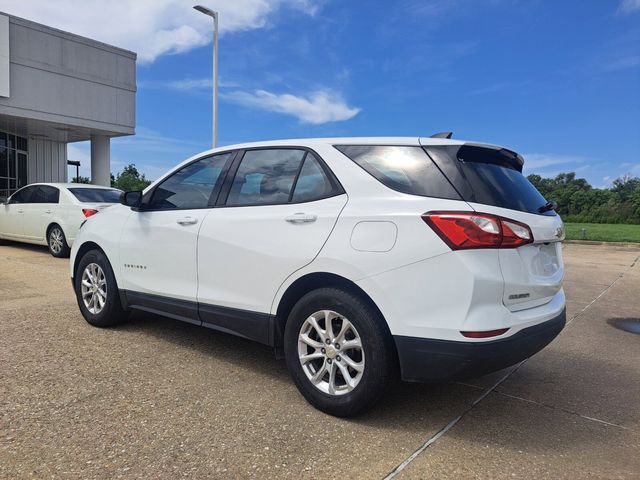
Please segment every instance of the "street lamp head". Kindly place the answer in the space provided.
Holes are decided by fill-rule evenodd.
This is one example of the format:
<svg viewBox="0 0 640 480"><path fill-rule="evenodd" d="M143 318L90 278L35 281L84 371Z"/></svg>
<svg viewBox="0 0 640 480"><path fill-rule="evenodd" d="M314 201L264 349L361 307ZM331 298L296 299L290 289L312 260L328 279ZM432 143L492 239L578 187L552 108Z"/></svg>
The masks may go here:
<svg viewBox="0 0 640 480"><path fill-rule="evenodd" d="M214 11L208 8L201 5L197 5L193 7L193 8L198 11L214 18L217 16L217 12Z"/></svg>

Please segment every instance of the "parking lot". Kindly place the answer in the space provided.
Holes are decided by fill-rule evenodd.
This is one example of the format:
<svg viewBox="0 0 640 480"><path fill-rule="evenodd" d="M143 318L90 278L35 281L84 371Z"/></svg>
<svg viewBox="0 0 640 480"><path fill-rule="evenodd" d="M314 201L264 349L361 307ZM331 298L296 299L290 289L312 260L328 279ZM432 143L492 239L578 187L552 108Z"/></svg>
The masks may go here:
<svg viewBox="0 0 640 480"><path fill-rule="evenodd" d="M68 262L50 257L44 248L8 243L0 246L0 478L174 478L185 477L380 478L397 473L397 478L632 478L640 477L640 341L640 248L565 244L568 326L550 346L519 366L469 382L438 385L397 384L376 409L358 419L344 420L327 416L307 405L290 380L284 362L275 359L269 348L217 332L145 314L135 314L132 322L115 329L102 330L88 326L78 311L68 277Z"/></svg>

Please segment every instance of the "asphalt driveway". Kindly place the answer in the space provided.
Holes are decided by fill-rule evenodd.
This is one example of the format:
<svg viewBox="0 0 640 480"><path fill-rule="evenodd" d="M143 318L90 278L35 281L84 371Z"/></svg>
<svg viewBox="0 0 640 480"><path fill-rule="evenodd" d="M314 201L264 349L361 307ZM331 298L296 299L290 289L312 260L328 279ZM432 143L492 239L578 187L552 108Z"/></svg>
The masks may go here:
<svg viewBox="0 0 640 480"><path fill-rule="evenodd" d="M136 314L128 325L106 331L88 326L78 311L68 277L67 261L50 257L45 249L17 244L0 244L0 478L226 478L230 477L329 478L479 478L640 478L640 248L566 244L568 326L548 348L520 365L470 382L438 385L398 384L380 406L362 417L348 421L327 416L311 408L297 392L282 361L275 360L269 348L217 332L145 314Z"/></svg>

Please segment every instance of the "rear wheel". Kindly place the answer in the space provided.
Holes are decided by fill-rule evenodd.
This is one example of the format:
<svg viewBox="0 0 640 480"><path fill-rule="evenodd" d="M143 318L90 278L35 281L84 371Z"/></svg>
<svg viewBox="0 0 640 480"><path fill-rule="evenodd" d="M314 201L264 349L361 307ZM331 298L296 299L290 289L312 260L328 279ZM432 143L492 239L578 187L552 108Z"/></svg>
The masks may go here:
<svg viewBox="0 0 640 480"><path fill-rule="evenodd" d="M302 394L315 407L329 414L343 417L352 416L363 412L374 406L384 392L393 376L394 352L390 336L378 311L357 295L335 288L324 288L308 293L294 307L289 317L285 330L285 354L287 365L294 381Z"/></svg>
<svg viewBox="0 0 640 480"><path fill-rule="evenodd" d="M110 263L104 254L98 250L91 250L82 257L75 275L75 289L78 304L82 314L89 324L99 327L107 327L119 324L128 318L128 314L122 307L116 282Z"/></svg>
<svg viewBox="0 0 640 480"><path fill-rule="evenodd" d="M47 236L47 241L49 250L51 254L55 257L60 258L64 258L69 257L70 249L67 243L66 238L62 229L59 225L55 224L49 228Z"/></svg>

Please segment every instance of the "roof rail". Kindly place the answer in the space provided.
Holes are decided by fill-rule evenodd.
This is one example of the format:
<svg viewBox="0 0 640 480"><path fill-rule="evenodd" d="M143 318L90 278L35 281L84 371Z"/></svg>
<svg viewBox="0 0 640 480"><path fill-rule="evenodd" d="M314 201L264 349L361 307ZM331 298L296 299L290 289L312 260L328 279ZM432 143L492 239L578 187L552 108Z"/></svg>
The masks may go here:
<svg viewBox="0 0 640 480"><path fill-rule="evenodd" d="M453 132L440 132L435 134L434 134L429 138L438 138L451 139L453 134Z"/></svg>

